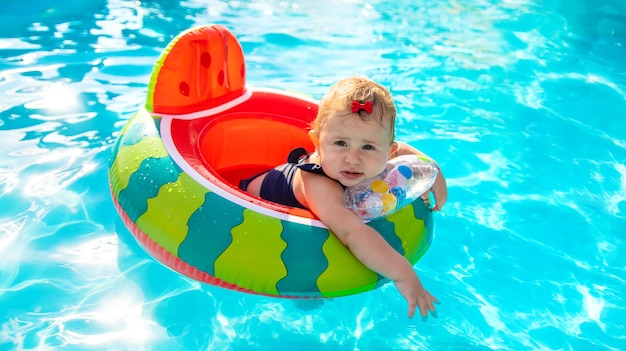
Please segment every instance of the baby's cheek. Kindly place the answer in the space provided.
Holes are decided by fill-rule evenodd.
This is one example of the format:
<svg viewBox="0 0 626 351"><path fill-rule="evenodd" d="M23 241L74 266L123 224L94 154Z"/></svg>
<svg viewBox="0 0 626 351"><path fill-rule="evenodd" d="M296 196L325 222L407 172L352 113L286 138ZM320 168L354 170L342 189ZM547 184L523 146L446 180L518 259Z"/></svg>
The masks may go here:
<svg viewBox="0 0 626 351"><path fill-rule="evenodd" d="M387 163L387 159L386 158L384 159L378 162L378 163L375 168L373 168L371 172L372 174L367 177L370 178L378 175L382 173L386 168Z"/></svg>

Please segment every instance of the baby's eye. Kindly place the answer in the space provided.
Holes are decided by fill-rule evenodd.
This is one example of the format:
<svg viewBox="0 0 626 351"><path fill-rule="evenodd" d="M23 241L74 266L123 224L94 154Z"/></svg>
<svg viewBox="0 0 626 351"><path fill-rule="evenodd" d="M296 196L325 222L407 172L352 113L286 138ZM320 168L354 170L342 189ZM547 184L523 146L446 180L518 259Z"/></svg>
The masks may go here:
<svg viewBox="0 0 626 351"><path fill-rule="evenodd" d="M342 140L337 140L339 141L335 141L335 145L341 146L344 147L342 146L347 146L347 143L346 142Z"/></svg>
<svg viewBox="0 0 626 351"><path fill-rule="evenodd" d="M376 148L372 145L366 144L368 145L364 145L363 148L365 150L373 150Z"/></svg>

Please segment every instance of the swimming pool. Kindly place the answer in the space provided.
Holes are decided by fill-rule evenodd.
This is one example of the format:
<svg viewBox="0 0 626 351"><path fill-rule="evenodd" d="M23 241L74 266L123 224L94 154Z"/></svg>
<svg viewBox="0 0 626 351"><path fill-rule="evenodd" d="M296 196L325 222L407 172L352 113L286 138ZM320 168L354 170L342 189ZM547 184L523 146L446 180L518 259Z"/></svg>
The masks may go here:
<svg viewBox="0 0 626 351"><path fill-rule="evenodd" d="M144 1L104 0L59 2L35 0L25 14L20 3L0 3L0 309L7 317L0 322L0 350L42 349L83 350L490 350L618 350L626 348L625 282L626 278L626 20L626 7L619 0L531 1L292 1ZM354 296L311 304L238 293L191 281L163 267L140 248L118 218L109 195L106 170L117 133L145 98L148 77L156 57L171 38L195 24L222 23L240 38L247 60L247 80L254 85L304 92L318 98L338 78L363 74L391 88L399 108L398 138L417 146L438 160L448 178L450 195L445 210L435 216L437 226L433 246L415 267L426 286L441 300L437 319L407 320L404 302L393 286Z"/></svg>

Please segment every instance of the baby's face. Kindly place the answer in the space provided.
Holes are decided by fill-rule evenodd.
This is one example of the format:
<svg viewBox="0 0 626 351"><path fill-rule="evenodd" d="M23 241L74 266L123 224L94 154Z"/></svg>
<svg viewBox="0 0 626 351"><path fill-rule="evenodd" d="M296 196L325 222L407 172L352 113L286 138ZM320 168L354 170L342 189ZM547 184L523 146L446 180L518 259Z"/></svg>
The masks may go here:
<svg viewBox="0 0 626 351"><path fill-rule="evenodd" d="M376 121L372 120L364 121L356 114L333 116L327 120L319 134L319 144L317 150L324 172L330 177L338 181L345 186L353 186L366 179L374 177L383 171L392 149L392 138L389 126L382 126Z"/></svg>

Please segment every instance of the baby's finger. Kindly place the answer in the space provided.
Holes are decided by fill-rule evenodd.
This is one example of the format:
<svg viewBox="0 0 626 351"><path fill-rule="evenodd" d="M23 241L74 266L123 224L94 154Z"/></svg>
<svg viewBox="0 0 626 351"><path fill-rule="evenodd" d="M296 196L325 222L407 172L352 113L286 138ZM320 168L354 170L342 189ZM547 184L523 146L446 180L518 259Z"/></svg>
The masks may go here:
<svg viewBox="0 0 626 351"><path fill-rule="evenodd" d="M427 307L423 306L419 306L420 315L424 321L427 319L429 310L428 312L428 310Z"/></svg>
<svg viewBox="0 0 626 351"><path fill-rule="evenodd" d="M413 318L416 308L416 303L414 302L410 303L409 302L408 311L408 318ZM421 310L420 308L420 312L421 314Z"/></svg>
<svg viewBox="0 0 626 351"><path fill-rule="evenodd" d="M435 202L435 204L434 209L439 210L441 210L447 199L447 195L446 194L442 194L438 192L434 192Z"/></svg>

